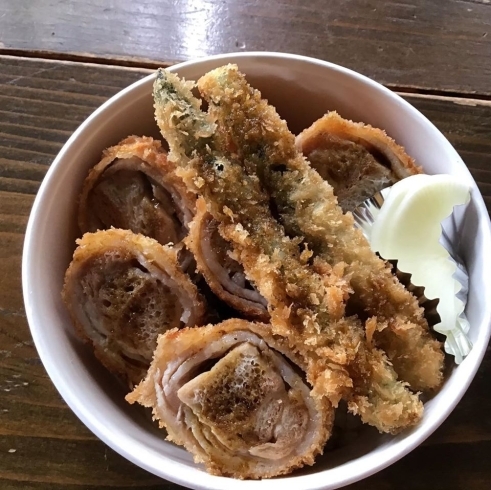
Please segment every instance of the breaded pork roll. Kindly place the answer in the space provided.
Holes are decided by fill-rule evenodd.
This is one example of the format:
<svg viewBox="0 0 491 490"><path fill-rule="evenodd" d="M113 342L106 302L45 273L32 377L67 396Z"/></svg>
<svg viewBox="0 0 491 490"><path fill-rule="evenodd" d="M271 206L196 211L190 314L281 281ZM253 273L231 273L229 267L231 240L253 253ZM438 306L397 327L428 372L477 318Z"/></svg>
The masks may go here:
<svg viewBox="0 0 491 490"><path fill-rule="evenodd" d="M284 341L274 338L268 325L233 319L220 324L192 329L172 330L161 336L147 378L125 398L131 403L137 402L152 409L154 417L168 431L168 439L185 447L193 454L196 462L203 462L211 473L242 478L263 478L287 473L306 464L313 465L315 455L320 454L331 429L333 418L333 409L326 399L313 397L310 388L303 379L302 361L291 352Z"/></svg>
<svg viewBox="0 0 491 490"><path fill-rule="evenodd" d="M82 233L106 229L112 227L130 230L155 239L162 244L177 243L187 235L188 225L194 214L195 196L186 189L180 178L175 175L175 165L167 160L167 154L162 148L160 142L149 137L130 136L115 146L104 151L102 160L91 170L85 181L80 200L78 221Z"/></svg>
<svg viewBox="0 0 491 490"><path fill-rule="evenodd" d="M178 265L176 249L158 244L155 240L124 230L112 229L91 234L87 233L79 241L71 263L66 273L62 295L79 336L93 347L96 356L108 370L118 375L131 386L140 382L149 367L156 344L158 335L170 329L198 325L203 321L205 307L196 287Z"/></svg>

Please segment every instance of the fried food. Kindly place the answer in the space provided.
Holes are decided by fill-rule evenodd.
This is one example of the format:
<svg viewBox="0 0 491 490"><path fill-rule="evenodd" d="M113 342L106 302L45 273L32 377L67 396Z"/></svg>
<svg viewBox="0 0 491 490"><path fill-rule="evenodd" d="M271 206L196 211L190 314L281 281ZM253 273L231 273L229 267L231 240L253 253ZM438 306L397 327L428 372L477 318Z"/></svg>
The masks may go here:
<svg viewBox="0 0 491 490"><path fill-rule="evenodd" d="M421 172L412 158L383 131L361 123L356 123L342 118L335 112L329 112L296 137L296 147L309 160L310 164L332 187L339 204L344 211L352 211L364 201L383 189L404 178Z"/></svg>
<svg viewBox="0 0 491 490"><path fill-rule="evenodd" d="M301 358L291 351L284 339L273 338L267 325L234 319L212 326L170 331L160 337L153 361L146 378L126 399L131 403L137 402L152 408L154 418L168 431L168 439L187 448L194 456L196 462L205 464L209 472L218 475L255 479L281 475L307 464L312 465L317 454L321 453L332 426L333 413L326 399L311 396L309 387L299 373L304 368Z"/></svg>
<svg viewBox="0 0 491 490"><path fill-rule="evenodd" d="M323 359L343 365L360 340L353 329L349 328L349 322L343 319L344 311L343 299L347 296L346 284L338 279L339 272L328 267L322 275L312 271L306 263L309 257L308 252L301 256L297 241L286 236L282 227L272 216L269 207L269 197L262 191L256 178L247 175L240 164L228 160L213 148L215 125L208 115L200 110L200 101L191 94L192 83L181 81L177 76L164 70L159 70L154 87L156 118L164 138L168 141L170 149L169 158L179 166L178 173L189 187L201 195L206 204L206 209L219 223L219 232L232 246L233 258L243 265L248 278L268 302L274 333L289 338L292 348L302 351L311 349L311 345L323 350ZM325 333L324 341L319 344L318 331ZM312 368L309 373L316 374Z"/></svg>
<svg viewBox="0 0 491 490"><path fill-rule="evenodd" d="M365 341L363 327L358 319L344 317L345 305L349 290L343 264L338 262L333 268L320 258L313 259L310 249L299 250L300 239L289 239L283 228L271 214L269 195L262 190L260 181L255 174L248 175L241 162L217 146L217 131L223 130L205 113L200 110L200 102L191 93L192 84L183 82L174 74L159 69L154 87L156 118L163 135L169 143L170 149L169 157L180 166L178 173L189 187L202 195L208 212L218 221L221 236L231 244L233 256L243 267L248 278L268 302L272 333L288 340L290 348L305 358L307 378L314 388L314 393L320 397L327 397L335 407L341 397L345 397L365 419L375 421L380 430L396 432L418 421L422 412L422 403L397 380L393 371L382 353L378 357L384 362L371 365L363 360L370 348ZM375 377L393 390L388 398L384 398L385 392L378 392ZM370 414L372 410L385 410L385 415L378 419ZM374 377L374 382L366 382L365 377Z"/></svg>
<svg viewBox="0 0 491 490"><path fill-rule="evenodd" d="M154 240L125 230L112 229L95 233L87 233L79 241L71 263L66 273L62 296L79 336L93 347L96 356L107 369L120 377L132 386L141 381L149 367L156 344L158 335L171 328L199 325L204 321L205 305L196 287L179 267L176 249L161 245Z"/></svg>
<svg viewBox="0 0 491 490"><path fill-rule="evenodd" d="M312 465L332 433L335 412L339 404L382 432L395 434L421 421L423 405L416 390L436 389L442 381L443 351L431 334L416 299L392 276L391 267L378 258L355 226L351 213L344 214L334 194L348 210L380 188L419 171L412 159L381 130L344 120L334 112L326 115L295 139L276 112L231 64L204 75L196 85L208 105L205 113L194 93L195 85L165 70L158 70L154 86L155 115L159 127L170 148L168 155L153 138L131 136L108 150L86 179L80 202L79 219L81 230L109 229L83 235L67 272L62 295L80 337L89 344L103 365L134 389L125 400L149 407L170 440L185 447L211 474L257 479L286 474L305 465ZM194 281L183 272L195 259L200 273ZM215 315L216 321L238 315L217 325L200 326ZM301 150L312 158L313 168L302 155ZM201 293L209 299L209 312Z"/></svg>
<svg viewBox="0 0 491 490"><path fill-rule="evenodd" d="M256 178L270 195L288 235L303 237L316 257L335 267L342 263L346 265L344 277L354 290L351 300L362 308L368 317L376 317L373 335L376 342L387 354L400 378L409 383L414 390L436 389L441 384L444 357L440 343L432 337L417 300L393 276L389 267L373 253L367 241L355 227L351 213L344 215L338 205L331 186L311 167L295 146L295 139L274 108L261 98L261 94L249 86L245 78L233 64L212 71L200 79L197 86L209 105L209 112L216 124L214 144L232 158L241 162L250 179Z"/></svg>
<svg viewBox="0 0 491 490"><path fill-rule="evenodd" d="M174 174L175 166L169 162L160 142L149 137L131 136L123 140L119 144L104 151L102 160L92 169L85 181L79 204L79 226L82 233L95 231L112 227L126 229L154 238L162 244L179 242L187 235L189 223L193 217L195 210L195 196L186 189L181 180Z"/></svg>
<svg viewBox="0 0 491 490"><path fill-rule="evenodd" d="M249 281L247 280L242 266L230 256L230 245L220 235L218 231L218 223L206 210L206 205L202 200L198 200L197 212L190 226L189 234L185 240L187 248L192 252L195 259L198 271L202 274L211 290L223 301L247 318L262 321L269 322L269 314L267 310L267 302Z"/></svg>

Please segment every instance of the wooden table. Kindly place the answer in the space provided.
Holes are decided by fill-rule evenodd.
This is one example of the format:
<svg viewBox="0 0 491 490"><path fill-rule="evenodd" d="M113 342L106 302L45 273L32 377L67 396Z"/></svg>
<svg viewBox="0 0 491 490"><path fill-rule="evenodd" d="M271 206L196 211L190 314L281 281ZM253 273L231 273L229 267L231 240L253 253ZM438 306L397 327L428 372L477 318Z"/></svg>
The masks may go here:
<svg viewBox="0 0 491 490"><path fill-rule="evenodd" d="M413 0L409 2L381 2L366 0L310 0L247 0L119 1L88 0L0 1L0 489L74 489L156 488L177 489L177 485L166 483L132 465L103 444L83 426L63 402L47 376L32 343L23 307L20 269L24 231L34 196L53 158L77 126L106 99L160 65L215 53L250 50L288 51L332 61L362 72L400 93L440 128L464 159L482 191L489 211L491 200L491 0ZM423 445L396 464L350 489L488 489L491 482L491 355L490 349L466 396L445 423Z"/></svg>

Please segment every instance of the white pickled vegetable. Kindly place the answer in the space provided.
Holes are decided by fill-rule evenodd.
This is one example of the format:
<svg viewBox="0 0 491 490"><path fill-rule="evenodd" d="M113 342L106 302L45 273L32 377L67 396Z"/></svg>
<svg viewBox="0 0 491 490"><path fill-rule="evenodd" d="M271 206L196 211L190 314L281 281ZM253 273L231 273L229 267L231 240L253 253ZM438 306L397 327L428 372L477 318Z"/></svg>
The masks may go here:
<svg viewBox="0 0 491 490"><path fill-rule="evenodd" d="M453 277L458 267L440 241L442 231L441 222L452 213L454 206L468 203L470 196L470 188L451 175L415 175L402 180L391 187L379 213L375 218L369 237L373 250L377 251L385 259L398 259L398 269L412 274L411 282L416 285L425 287L425 296L430 299L439 298L437 310L442 322L434 326L435 330L446 335L451 353L455 355L458 364L471 348L465 334L467 328L465 319L461 318L465 305L456 295L461 290L461 284Z"/></svg>

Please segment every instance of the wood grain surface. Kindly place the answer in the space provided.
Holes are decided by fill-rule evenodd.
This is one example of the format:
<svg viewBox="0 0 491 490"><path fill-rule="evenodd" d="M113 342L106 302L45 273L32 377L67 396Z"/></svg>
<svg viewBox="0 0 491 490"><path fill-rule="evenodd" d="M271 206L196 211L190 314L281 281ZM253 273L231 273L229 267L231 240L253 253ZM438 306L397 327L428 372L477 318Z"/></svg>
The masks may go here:
<svg viewBox="0 0 491 490"><path fill-rule="evenodd" d="M62 1L0 0L0 50L35 51L102 57L112 63L117 60L160 62L180 61L208 55L238 51L264 50L287 52L311 56L337 63L359 71L385 84L434 90L486 94L491 94L491 3L487 0L398 0L394 1L362 0L241 0L141 0L137 1L81 0Z"/></svg>
<svg viewBox="0 0 491 490"><path fill-rule="evenodd" d="M117 91L147 74L146 70L35 60L4 56L0 58L0 489L64 490L133 488L138 489L179 489L177 485L162 481L131 464L112 451L87 430L62 401L46 374L33 345L27 324L22 301L20 267L25 226L36 191L52 160L73 131L98 106ZM491 401L489 382L491 375L491 351L489 347L484 361L468 392L446 422L420 447L391 467L349 489L378 489L485 490L491 480L490 460L491 452ZM466 161L484 196L489 210L491 205L491 102L461 98L431 97L418 95L405 98L430 118L446 135Z"/></svg>

